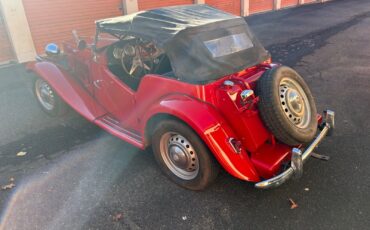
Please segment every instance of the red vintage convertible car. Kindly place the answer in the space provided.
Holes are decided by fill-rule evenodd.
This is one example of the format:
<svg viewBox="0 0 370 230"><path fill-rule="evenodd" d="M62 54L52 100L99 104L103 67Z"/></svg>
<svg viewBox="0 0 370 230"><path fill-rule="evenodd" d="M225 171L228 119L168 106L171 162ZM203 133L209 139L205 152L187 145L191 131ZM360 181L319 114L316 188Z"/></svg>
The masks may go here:
<svg viewBox="0 0 370 230"><path fill-rule="evenodd" d="M244 19L204 5L191 5L163 8L139 12L135 14L96 21L96 37L87 41L81 38L74 31L74 40L63 44L63 53L55 43L46 46L46 57L37 57L36 61L28 64L28 70L37 75L34 84L35 94L43 110L53 116L62 115L66 112L67 104L87 119L112 134L142 149L151 146L156 159L162 171L177 184L192 190L202 190L215 180L221 166L232 175L242 180L254 182L257 188L268 188L278 186L292 177L299 177L302 173L303 164L313 153L313 149L334 129L334 111L325 111L323 116L317 114L314 100L308 87L298 73L288 67L272 63L269 54L251 32Z"/></svg>

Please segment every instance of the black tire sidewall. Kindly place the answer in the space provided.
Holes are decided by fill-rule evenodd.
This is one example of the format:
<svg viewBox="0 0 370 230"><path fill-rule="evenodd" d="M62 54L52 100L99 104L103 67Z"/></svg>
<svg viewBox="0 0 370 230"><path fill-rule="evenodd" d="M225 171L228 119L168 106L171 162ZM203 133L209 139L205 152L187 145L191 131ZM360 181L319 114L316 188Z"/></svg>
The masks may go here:
<svg viewBox="0 0 370 230"><path fill-rule="evenodd" d="M297 145L303 143L307 143L311 141L314 137L317 131L317 120L316 116L317 112L314 99L310 90L308 86L300 75L294 70L288 67L284 66L280 66L269 70L261 77L270 78L269 81L260 81L263 83L269 82L272 98L268 98L267 100L271 100L271 104L274 114L263 114L263 113L267 111L261 111L262 108L260 106L260 111L265 119L264 118L265 122L273 123L267 126L276 126L278 125L282 127L277 127L273 130L280 130L280 132L286 132L283 136L290 136L290 141L286 140L279 140L291 145ZM297 127L288 119L282 106L281 107L280 94L280 83L283 78L290 78L298 83L306 95L310 106L311 111L311 115L309 125L305 128L301 128ZM274 132L273 134L278 137L280 135ZM272 117L265 117L268 116L278 116L278 118ZM261 93L262 96L266 96L268 94Z"/></svg>
<svg viewBox="0 0 370 230"><path fill-rule="evenodd" d="M44 112L50 116L55 117L65 115L67 112L68 107L67 106L64 101L62 101L53 88L49 85L53 91L54 94L55 104L54 108L52 110L48 110L42 105L37 96L36 89L36 82L39 80L46 81L38 77L35 77L33 81L33 90L32 90L36 100L39 106Z"/></svg>
<svg viewBox="0 0 370 230"><path fill-rule="evenodd" d="M177 184L185 188L192 190L202 190L209 186L216 178L218 174L219 168L218 164L208 149L203 142L193 130L189 127L181 122L174 120L166 120L160 122L156 127L153 133L152 142L152 147L155 158L163 173L173 181ZM170 131L178 133L186 138L190 142L197 154L199 162L199 170L198 174L194 179L188 180L184 180L178 177L168 168L163 159L161 155L160 148L160 142L162 135Z"/></svg>

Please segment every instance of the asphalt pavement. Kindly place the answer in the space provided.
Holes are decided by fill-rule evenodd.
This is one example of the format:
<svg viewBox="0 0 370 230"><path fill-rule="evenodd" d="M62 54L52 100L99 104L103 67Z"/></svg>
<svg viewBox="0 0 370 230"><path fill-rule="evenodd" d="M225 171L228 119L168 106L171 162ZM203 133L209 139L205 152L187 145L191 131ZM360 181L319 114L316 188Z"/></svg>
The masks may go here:
<svg viewBox="0 0 370 230"><path fill-rule="evenodd" d="M1 222L0 229L304 229L368 229L370 225L370 21L370 2L366 0L339 0L321 4L315 4L247 17L252 29L272 55L274 60L293 67L302 75L312 90L319 111L329 108L336 111L336 128L334 136L326 139L316 151L331 157L328 162L312 159L305 165L303 178L289 182L276 189L264 191L256 190L252 184L236 179L223 171L215 184L205 191L195 192L182 189L171 182L159 171L151 151L142 151L106 133L72 112L64 118L50 118L38 107L29 87L29 79L21 66L0 69L0 186L14 183L15 187L0 191ZM292 210L289 198L297 203L298 207ZM20 152L25 152L26 156L16 156Z"/></svg>

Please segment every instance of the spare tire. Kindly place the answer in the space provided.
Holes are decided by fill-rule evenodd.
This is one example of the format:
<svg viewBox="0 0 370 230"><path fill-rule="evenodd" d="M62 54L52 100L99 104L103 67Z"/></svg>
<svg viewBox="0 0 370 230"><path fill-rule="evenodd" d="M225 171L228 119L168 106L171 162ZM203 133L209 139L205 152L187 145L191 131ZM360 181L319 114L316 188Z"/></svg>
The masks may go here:
<svg viewBox="0 0 370 230"><path fill-rule="evenodd" d="M317 111L313 97L307 85L301 76L297 72L290 68L285 66L279 66L268 70L261 76L257 83L257 94L259 97L259 107L260 115L265 124L277 139L282 142L292 146L309 143L314 137L317 131Z"/></svg>

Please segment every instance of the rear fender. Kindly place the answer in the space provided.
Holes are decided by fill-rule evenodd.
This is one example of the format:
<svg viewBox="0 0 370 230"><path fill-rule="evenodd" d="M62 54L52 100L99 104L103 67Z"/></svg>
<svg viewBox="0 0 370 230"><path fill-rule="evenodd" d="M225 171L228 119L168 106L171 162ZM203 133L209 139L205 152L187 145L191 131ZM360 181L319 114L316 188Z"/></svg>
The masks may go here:
<svg viewBox="0 0 370 230"><path fill-rule="evenodd" d="M50 62L32 62L27 65L26 69L33 72L39 77L47 81L60 97L76 111L90 121L92 121L106 113L102 107L96 103L92 96L75 80L73 78L71 75L54 64Z"/></svg>
<svg viewBox="0 0 370 230"><path fill-rule="evenodd" d="M193 98L182 95L174 95L162 100L157 104L153 105L149 110L145 118L143 124L146 125L150 119L159 114L166 114L174 116L187 124L198 134L208 147L225 170L237 178L248 181L256 182L261 181L247 153L243 150L239 153L235 153L232 147L228 142L228 138L232 137L236 138L236 136L227 123L217 112L212 106ZM141 128L145 131L145 126Z"/></svg>

